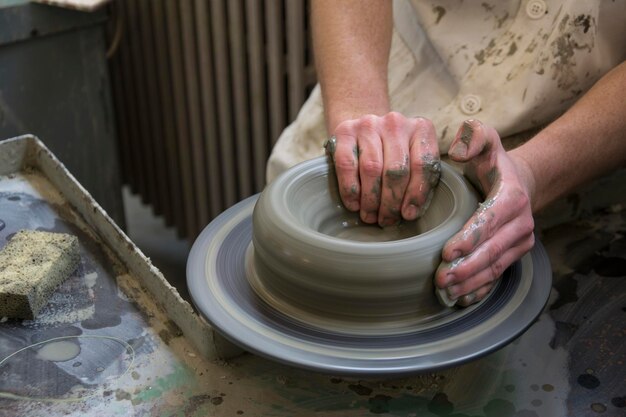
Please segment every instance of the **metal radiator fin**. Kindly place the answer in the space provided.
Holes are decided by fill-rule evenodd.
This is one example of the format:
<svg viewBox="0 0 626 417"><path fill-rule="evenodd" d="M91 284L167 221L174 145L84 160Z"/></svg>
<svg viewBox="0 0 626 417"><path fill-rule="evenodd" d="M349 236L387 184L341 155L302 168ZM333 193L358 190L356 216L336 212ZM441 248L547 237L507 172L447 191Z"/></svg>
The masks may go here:
<svg viewBox="0 0 626 417"><path fill-rule="evenodd" d="M265 183L265 165L271 149L283 129L295 116L315 82L315 76L307 17L308 0L124 0L111 4L110 40L119 38L110 60L124 182L160 215L164 217L167 225L176 227L179 236L194 239L211 219L241 199L262 190Z"/></svg>

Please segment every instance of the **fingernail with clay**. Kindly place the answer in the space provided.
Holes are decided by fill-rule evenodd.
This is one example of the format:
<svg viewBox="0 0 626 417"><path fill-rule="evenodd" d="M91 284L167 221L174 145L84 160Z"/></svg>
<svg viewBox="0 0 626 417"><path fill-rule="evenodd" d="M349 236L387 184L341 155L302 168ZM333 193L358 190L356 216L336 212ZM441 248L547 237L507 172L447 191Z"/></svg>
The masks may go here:
<svg viewBox="0 0 626 417"><path fill-rule="evenodd" d="M366 213L364 217L362 217L362 218L364 222L369 224L376 223L377 219L377 213L373 212L368 212L370 213Z"/></svg>
<svg viewBox="0 0 626 417"><path fill-rule="evenodd" d="M409 205L405 207L404 211L403 216L406 220L414 220L417 216L418 212L418 208L417 206L413 204L409 204Z"/></svg>
<svg viewBox="0 0 626 417"><path fill-rule="evenodd" d="M449 257L449 259L452 259L451 263L454 263L456 267L460 261L461 253L459 250L454 250Z"/></svg>
<svg viewBox="0 0 626 417"><path fill-rule="evenodd" d="M458 298L458 289L456 285L452 285L445 288L446 292L449 298L455 300Z"/></svg>
<svg viewBox="0 0 626 417"><path fill-rule="evenodd" d="M444 289L436 288L436 289L435 293L441 305L442 305L449 308L453 307L456 304L457 300L455 299L450 299Z"/></svg>
<svg viewBox="0 0 626 417"><path fill-rule="evenodd" d="M461 128L460 136L459 138L464 144L469 145L470 142L472 138L474 132L474 128L472 124L471 125L471 121L468 120L463 122L463 124Z"/></svg>
<svg viewBox="0 0 626 417"><path fill-rule="evenodd" d="M359 211L360 207L359 201L358 200L354 200L350 201L350 200L345 202L345 207L350 211L354 212Z"/></svg>
<svg viewBox="0 0 626 417"><path fill-rule="evenodd" d="M466 156L468 149L467 145L461 141L459 141L449 150L448 154L453 157L458 158L462 158Z"/></svg>
<svg viewBox="0 0 626 417"><path fill-rule="evenodd" d="M379 223L380 226L384 228L384 227L388 227L396 225L400 223L400 219L389 217L385 217Z"/></svg>
<svg viewBox="0 0 626 417"><path fill-rule="evenodd" d="M450 273L449 273L447 274L446 274L444 279L444 283L445 289L451 282L455 281L455 275Z"/></svg>
<svg viewBox="0 0 626 417"><path fill-rule="evenodd" d="M477 297L475 293L474 292L470 292L472 293L467 294L462 297L460 301L464 304L467 305L471 304L475 302Z"/></svg>

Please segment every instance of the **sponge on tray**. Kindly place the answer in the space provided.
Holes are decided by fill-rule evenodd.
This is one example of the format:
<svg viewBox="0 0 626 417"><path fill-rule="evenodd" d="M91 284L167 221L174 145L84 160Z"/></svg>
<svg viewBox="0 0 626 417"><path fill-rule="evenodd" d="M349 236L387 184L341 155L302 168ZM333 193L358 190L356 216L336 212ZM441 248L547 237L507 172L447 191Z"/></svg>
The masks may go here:
<svg viewBox="0 0 626 417"><path fill-rule="evenodd" d="M46 303L49 297L59 284L69 277L78 265L80 258L78 238L67 234L38 231L22 230L14 235L10 241L0 253L0 317L7 317L29 319L34 319L39 311Z"/></svg>

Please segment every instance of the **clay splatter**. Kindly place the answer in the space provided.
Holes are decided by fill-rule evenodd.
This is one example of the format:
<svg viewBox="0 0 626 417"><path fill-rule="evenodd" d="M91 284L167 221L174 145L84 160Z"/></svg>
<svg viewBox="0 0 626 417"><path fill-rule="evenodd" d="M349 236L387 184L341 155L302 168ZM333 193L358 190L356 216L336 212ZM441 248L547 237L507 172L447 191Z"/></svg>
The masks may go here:
<svg viewBox="0 0 626 417"><path fill-rule="evenodd" d="M380 198L381 180L382 182L381 176L377 177L372 187L371 192L377 199Z"/></svg>
<svg viewBox="0 0 626 417"><path fill-rule="evenodd" d="M325 148L327 155L332 156L330 157L334 156L336 149L336 137L332 136L329 140L324 143L323 147Z"/></svg>
<svg viewBox="0 0 626 417"><path fill-rule="evenodd" d="M128 400L132 399L131 398L131 394L129 392L119 389L118 388L115 392L115 396L117 401Z"/></svg>
<svg viewBox="0 0 626 417"><path fill-rule="evenodd" d="M606 277L622 277L626 275L626 259L618 257L600 257L603 259L594 266L594 270L598 275Z"/></svg>
<svg viewBox="0 0 626 417"><path fill-rule="evenodd" d="M64 362L75 358L80 352L80 346L72 341L63 340L45 344L39 349L36 356L38 359L56 362Z"/></svg>
<svg viewBox="0 0 626 417"><path fill-rule="evenodd" d="M574 26L579 26L583 27L583 33L587 33L591 25L591 16L589 15L580 15L575 18L573 22Z"/></svg>
<svg viewBox="0 0 626 417"><path fill-rule="evenodd" d="M559 23L559 29L560 35L550 44L552 57L546 55L542 59L542 67L550 61L553 72L552 79L557 81L558 87L564 90L569 90L578 83L577 77L573 70L576 65L574 53L578 50L584 50L591 51L595 42L595 36L593 32L587 33L591 26L595 26L595 20L588 16L581 15L570 21L570 16L566 15Z"/></svg>
<svg viewBox="0 0 626 417"><path fill-rule="evenodd" d="M615 407L619 408L623 408L626 407L626 397L615 397L611 399L611 404Z"/></svg>
<svg viewBox="0 0 626 417"><path fill-rule="evenodd" d="M348 388L357 394L363 396L369 396L372 392L373 391L371 388L364 386L360 384L354 385L355 384L351 384L347 386L349 387Z"/></svg>
<svg viewBox="0 0 626 417"><path fill-rule="evenodd" d="M427 182L431 189L435 187L438 183L441 175L441 165L440 161L436 159L431 155L426 155L422 158L423 162L423 177L425 182Z"/></svg>
<svg viewBox="0 0 626 417"><path fill-rule="evenodd" d="M558 298L554 304L549 308L552 310L557 310L564 305L575 302L578 300L577 292L578 282L574 277L576 273L571 273L566 276L560 279L555 282L554 287L558 293Z"/></svg>
<svg viewBox="0 0 626 417"><path fill-rule="evenodd" d="M409 175L409 169L408 165L409 163L409 159L408 155L405 155L403 165L396 169L388 169L384 172L387 179L394 180L399 180L404 178Z"/></svg>
<svg viewBox="0 0 626 417"><path fill-rule="evenodd" d="M486 48L480 51L475 54L475 59L477 60L478 64L479 65L483 65L485 62L486 58L492 55L493 54L493 50L495 46L495 39L491 39L489 43Z"/></svg>
<svg viewBox="0 0 626 417"><path fill-rule="evenodd" d="M193 415L200 407L211 399L210 395L206 394L202 394L198 395L195 395L189 398L186 405L184 412L184 416Z"/></svg>
<svg viewBox="0 0 626 417"><path fill-rule="evenodd" d="M469 146L474 130L472 124L467 121L465 121L462 126L460 137L460 140L464 143Z"/></svg>
<svg viewBox="0 0 626 417"><path fill-rule="evenodd" d="M580 375L577 380L578 384L585 388L590 389L595 389L600 386L600 382L598 378L588 373L585 373Z"/></svg>
<svg viewBox="0 0 626 417"><path fill-rule="evenodd" d="M388 413L390 409L390 405L389 403L392 397L385 395L379 394L369 399L370 412L375 414L379 414Z"/></svg>
<svg viewBox="0 0 626 417"><path fill-rule="evenodd" d="M434 395L431 401L428 405L428 410L434 414L440 416L447 415L451 414L454 410L454 406L449 400L445 393L438 393Z"/></svg>
<svg viewBox="0 0 626 417"><path fill-rule="evenodd" d="M476 61L477 60L479 65L480 65L484 64L485 60L485 50L482 50L475 54Z"/></svg>
<svg viewBox="0 0 626 417"><path fill-rule="evenodd" d="M591 406L591 408L594 412L599 413L604 413L607 409L607 408L604 404L600 403L594 403Z"/></svg>
<svg viewBox="0 0 626 417"><path fill-rule="evenodd" d="M438 24L444 16L446 14L446 10L444 7L440 6L437 6L433 8L433 12L437 15L435 22L435 24Z"/></svg>
<svg viewBox="0 0 626 417"><path fill-rule="evenodd" d="M500 18L496 17L497 27L497 28L501 28L509 17L509 13L507 12L505 13Z"/></svg>
<svg viewBox="0 0 626 417"><path fill-rule="evenodd" d="M494 399L489 402L483 409L486 417L510 417L514 416L515 412L515 408L513 404L507 400L499 399Z"/></svg>
<svg viewBox="0 0 626 417"><path fill-rule="evenodd" d="M165 344L169 345L169 343L172 338L172 336L167 329L163 329L158 332L159 337L162 339Z"/></svg>

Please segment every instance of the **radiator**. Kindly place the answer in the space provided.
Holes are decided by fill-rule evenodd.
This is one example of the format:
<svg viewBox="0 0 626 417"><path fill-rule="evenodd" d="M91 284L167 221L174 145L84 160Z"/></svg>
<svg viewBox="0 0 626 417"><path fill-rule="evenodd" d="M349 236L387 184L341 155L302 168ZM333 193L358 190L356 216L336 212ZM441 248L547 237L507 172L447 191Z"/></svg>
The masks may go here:
<svg viewBox="0 0 626 417"><path fill-rule="evenodd" d="M306 12L309 4L304 0L124 0L112 3L109 36L110 66L124 182L170 226L174 226L181 237L193 239L210 220L239 200L262 190L265 180L265 164L272 146L286 125L293 119L316 81Z"/></svg>

